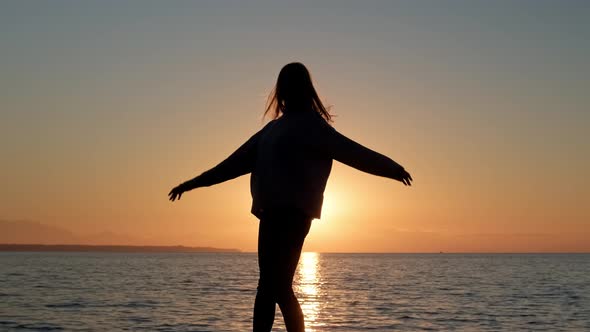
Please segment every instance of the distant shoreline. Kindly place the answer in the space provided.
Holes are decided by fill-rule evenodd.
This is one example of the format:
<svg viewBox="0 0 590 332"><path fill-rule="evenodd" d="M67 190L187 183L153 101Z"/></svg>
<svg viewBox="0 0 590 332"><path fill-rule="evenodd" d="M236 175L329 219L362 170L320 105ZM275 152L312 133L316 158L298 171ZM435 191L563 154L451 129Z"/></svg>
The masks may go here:
<svg viewBox="0 0 590 332"><path fill-rule="evenodd" d="M0 252L4 251L13 252L21 251L26 252L112 252L123 252L136 253L149 252L147 253L160 252L165 253L170 252L174 253L193 252L217 252L238 253L242 251L235 249L231 249L207 247L170 246L145 246L123 245L55 245L33 244L0 244Z"/></svg>
<svg viewBox="0 0 590 332"><path fill-rule="evenodd" d="M148 245L144 246L130 245L85 245L79 244L75 245L65 244L0 244L0 252L102 252L125 253L238 253L255 254L257 251L243 251L238 249L209 247L171 246L156 246ZM575 254L588 255L590 252L318 252L322 254L337 255L438 255L442 256L465 255L537 255L541 254L546 255L568 255Z"/></svg>

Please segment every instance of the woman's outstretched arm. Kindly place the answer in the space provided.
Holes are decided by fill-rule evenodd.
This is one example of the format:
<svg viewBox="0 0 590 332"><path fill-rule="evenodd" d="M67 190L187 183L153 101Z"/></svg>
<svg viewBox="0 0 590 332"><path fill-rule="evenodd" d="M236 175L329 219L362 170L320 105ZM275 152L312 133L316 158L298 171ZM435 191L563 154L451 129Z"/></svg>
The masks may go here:
<svg viewBox="0 0 590 332"><path fill-rule="evenodd" d="M401 182L405 185L410 185L413 180L410 174L400 165L388 157L363 146L336 131L335 129L326 124L321 131L322 133L320 143L325 152L330 154L332 158L354 168L367 173L397 180Z"/></svg>
<svg viewBox="0 0 590 332"><path fill-rule="evenodd" d="M172 189L168 195L170 200L180 199L183 193L190 190L201 187L211 186L252 172L256 159L256 154L258 139L262 130L254 135L227 158L218 165L196 177L181 184Z"/></svg>

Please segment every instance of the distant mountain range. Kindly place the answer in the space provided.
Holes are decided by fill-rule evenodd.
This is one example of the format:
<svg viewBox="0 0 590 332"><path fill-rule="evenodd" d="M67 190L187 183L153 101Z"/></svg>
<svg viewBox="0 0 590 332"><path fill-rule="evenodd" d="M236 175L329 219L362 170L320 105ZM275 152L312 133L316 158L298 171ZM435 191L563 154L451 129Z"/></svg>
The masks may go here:
<svg viewBox="0 0 590 332"><path fill-rule="evenodd" d="M224 249L208 247L197 247L175 246L138 246L116 245L54 245L32 244L0 244L0 251L24 251L28 252L47 251L72 252L241 252L236 249Z"/></svg>
<svg viewBox="0 0 590 332"><path fill-rule="evenodd" d="M21 244L25 243L50 244L74 244L85 243L83 238L68 231L61 228L42 224L37 222L23 220L21 221L4 221L0 220L0 243Z"/></svg>
<svg viewBox="0 0 590 332"><path fill-rule="evenodd" d="M175 246L150 246L142 245L146 241L131 236L107 232L84 236L78 235L59 227L51 226L31 221L6 221L0 220L0 251L85 251L118 252L240 252L236 249L230 249L207 247Z"/></svg>

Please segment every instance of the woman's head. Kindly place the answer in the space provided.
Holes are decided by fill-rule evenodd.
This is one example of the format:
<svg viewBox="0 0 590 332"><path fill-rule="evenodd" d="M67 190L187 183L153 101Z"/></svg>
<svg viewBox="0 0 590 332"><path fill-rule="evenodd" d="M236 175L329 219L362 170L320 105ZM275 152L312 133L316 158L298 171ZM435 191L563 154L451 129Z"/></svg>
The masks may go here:
<svg viewBox="0 0 590 332"><path fill-rule="evenodd" d="M308 70L302 63L294 62L286 65L281 69L275 86L269 97L265 113L265 115L271 111L276 119L282 114L297 112L314 111L321 115L326 121L330 122L332 117L327 109L321 101L314 87Z"/></svg>

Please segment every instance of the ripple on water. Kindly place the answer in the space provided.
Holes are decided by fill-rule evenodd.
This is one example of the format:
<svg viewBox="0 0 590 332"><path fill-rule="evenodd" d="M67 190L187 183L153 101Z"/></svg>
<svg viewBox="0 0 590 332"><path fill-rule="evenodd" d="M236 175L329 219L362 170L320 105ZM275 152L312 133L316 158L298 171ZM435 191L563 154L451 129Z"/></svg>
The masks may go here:
<svg viewBox="0 0 590 332"><path fill-rule="evenodd" d="M83 303L79 302L65 302L67 303L49 304L45 305L45 307L49 308L53 308L78 309L87 307L87 305Z"/></svg>
<svg viewBox="0 0 590 332"><path fill-rule="evenodd" d="M16 325L9 327L16 330L22 330L43 331L61 331L65 329L61 326L55 324L45 323L32 323L28 324L14 324Z"/></svg>

